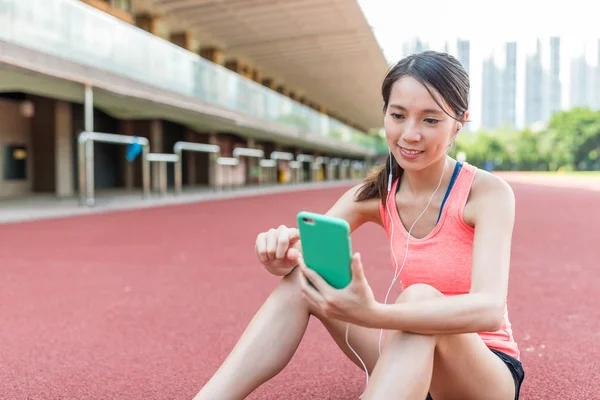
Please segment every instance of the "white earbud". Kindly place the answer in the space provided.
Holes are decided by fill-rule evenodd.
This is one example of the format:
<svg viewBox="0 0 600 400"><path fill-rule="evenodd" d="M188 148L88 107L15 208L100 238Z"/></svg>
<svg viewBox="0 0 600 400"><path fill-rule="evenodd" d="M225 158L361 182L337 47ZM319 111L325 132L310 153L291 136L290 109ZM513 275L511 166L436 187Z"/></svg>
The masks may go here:
<svg viewBox="0 0 600 400"><path fill-rule="evenodd" d="M458 122L458 131L462 130L463 126L462 123Z"/></svg>

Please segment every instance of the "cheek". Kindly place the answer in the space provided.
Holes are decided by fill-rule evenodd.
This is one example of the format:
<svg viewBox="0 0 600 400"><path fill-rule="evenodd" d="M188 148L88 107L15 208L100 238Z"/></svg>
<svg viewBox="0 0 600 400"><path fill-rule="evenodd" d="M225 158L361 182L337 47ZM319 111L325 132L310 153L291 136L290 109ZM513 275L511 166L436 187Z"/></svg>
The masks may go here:
<svg viewBox="0 0 600 400"><path fill-rule="evenodd" d="M445 152L450 144L451 140L451 136L448 133L448 129L436 129L435 132L431 132L431 134L427 135L426 141L430 150L434 150L436 152Z"/></svg>
<svg viewBox="0 0 600 400"><path fill-rule="evenodd" d="M390 142L397 142L400 136L400 131L399 126L400 125L394 122L391 117L386 117L384 120L384 129L386 137L386 139Z"/></svg>

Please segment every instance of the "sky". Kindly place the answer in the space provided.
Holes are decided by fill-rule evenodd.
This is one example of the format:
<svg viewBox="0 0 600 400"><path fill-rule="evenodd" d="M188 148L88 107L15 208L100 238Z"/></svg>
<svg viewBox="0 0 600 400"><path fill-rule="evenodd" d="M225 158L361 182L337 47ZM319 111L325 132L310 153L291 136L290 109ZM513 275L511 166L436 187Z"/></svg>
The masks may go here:
<svg viewBox="0 0 600 400"><path fill-rule="evenodd" d="M561 36L561 80L563 87L563 107L568 109L570 59L585 52L591 64L595 64L600 28L598 17L600 13L600 2L585 0L575 0L551 2L535 0L504 0L500 2L483 2L475 0L456 0L450 1L436 0L420 1L374 0L358 0L388 61L392 63L402 58L402 46L408 40L417 36L430 44L433 49L442 51L445 40L455 45L457 38L471 40L471 111L472 129L478 129L481 118L481 67L483 59L491 54L500 57L499 50L505 42L516 41L518 50L517 83L517 123L521 126L523 118L524 76L525 56L534 49L537 37L548 42L551 36Z"/></svg>

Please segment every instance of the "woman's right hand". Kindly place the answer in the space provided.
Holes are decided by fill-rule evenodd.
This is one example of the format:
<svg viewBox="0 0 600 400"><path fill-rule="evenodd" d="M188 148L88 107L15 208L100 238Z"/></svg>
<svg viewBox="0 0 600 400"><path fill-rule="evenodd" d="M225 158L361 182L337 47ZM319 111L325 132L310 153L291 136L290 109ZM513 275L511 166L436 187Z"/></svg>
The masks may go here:
<svg viewBox="0 0 600 400"><path fill-rule="evenodd" d="M301 256L301 248L298 228L289 228L281 224L277 229L270 229L269 231L260 233L257 237L255 247L258 258L268 271L273 274L278 276L282 276L286 275L294 269L298 264L299 257Z"/></svg>

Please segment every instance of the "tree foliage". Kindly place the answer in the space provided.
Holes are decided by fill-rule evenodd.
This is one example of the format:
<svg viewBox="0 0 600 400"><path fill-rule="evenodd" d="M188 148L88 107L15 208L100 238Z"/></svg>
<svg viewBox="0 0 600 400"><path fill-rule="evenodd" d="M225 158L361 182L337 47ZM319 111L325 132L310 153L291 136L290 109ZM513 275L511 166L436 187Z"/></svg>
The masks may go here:
<svg viewBox="0 0 600 400"><path fill-rule="evenodd" d="M458 139L452 155L456 157L459 152L465 152L468 162L481 168L492 162L495 170L600 170L600 111L595 111L585 108L576 108L569 111L559 112L553 115L546 128L538 131L527 129L520 131L507 131L464 133Z"/></svg>

